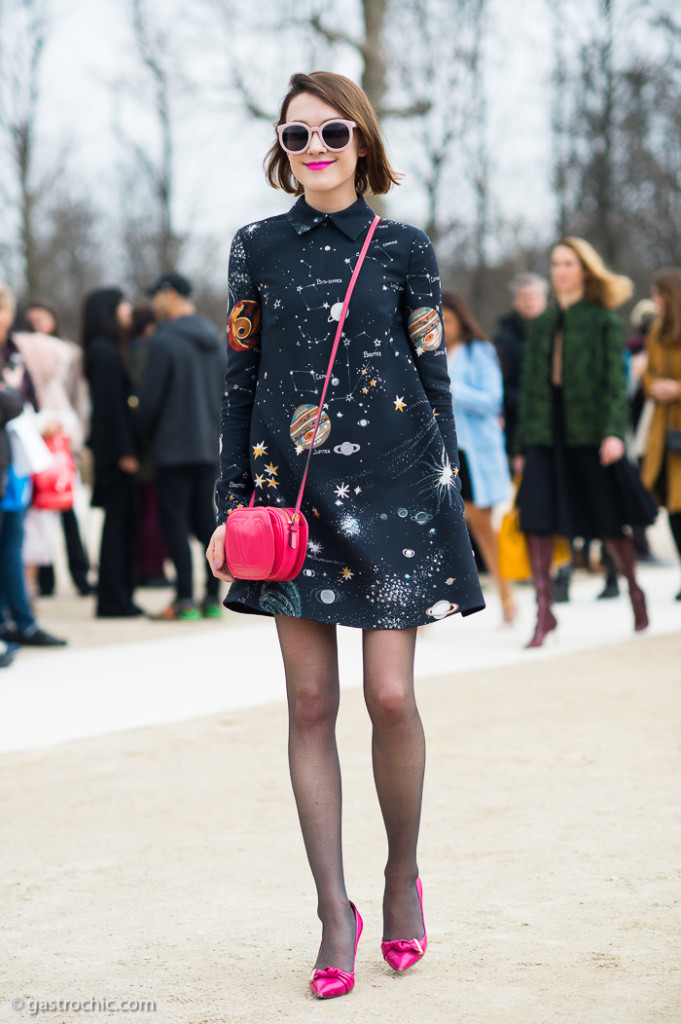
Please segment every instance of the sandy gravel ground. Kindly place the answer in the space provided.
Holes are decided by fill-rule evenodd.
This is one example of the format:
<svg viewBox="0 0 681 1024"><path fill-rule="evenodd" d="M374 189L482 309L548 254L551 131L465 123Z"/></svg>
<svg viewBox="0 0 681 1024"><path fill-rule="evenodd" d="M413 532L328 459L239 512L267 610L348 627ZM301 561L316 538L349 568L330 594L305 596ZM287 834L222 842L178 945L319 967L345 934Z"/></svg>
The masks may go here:
<svg viewBox="0 0 681 1024"><path fill-rule="evenodd" d="M511 1024L678 1024L681 1019L679 880L681 873L681 635L677 633L536 662L420 680L420 703L430 746L420 860L430 945L422 964L396 978L379 957L383 836L370 770L368 725L359 690L344 691L339 731L345 786L346 869L349 889L366 922L358 954L357 985L350 997L325 1003L314 1000L305 985L319 939L314 900L297 825L286 765L286 716L281 704L0 756L2 951L0 955L0 1020L18 1023L31 1017L59 1024L129 1019L188 1024L304 1022ZM154 1013L40 1011L51 1000L155 1001Z"/></svg>

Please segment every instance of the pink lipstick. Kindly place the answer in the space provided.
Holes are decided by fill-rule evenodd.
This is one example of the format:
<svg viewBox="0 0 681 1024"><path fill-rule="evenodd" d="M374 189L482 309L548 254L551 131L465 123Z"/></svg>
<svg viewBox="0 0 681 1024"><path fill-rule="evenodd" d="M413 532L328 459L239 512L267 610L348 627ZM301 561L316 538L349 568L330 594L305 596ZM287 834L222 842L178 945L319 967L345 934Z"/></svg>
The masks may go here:
<svg viewBox="0 0 681 1024"><path fill-rule="evenodd" d="M310 162L306 164L306 168L314 170L319 170L323 169L328 166L330 166L333 161L320 161L316 162Z"/></svg>

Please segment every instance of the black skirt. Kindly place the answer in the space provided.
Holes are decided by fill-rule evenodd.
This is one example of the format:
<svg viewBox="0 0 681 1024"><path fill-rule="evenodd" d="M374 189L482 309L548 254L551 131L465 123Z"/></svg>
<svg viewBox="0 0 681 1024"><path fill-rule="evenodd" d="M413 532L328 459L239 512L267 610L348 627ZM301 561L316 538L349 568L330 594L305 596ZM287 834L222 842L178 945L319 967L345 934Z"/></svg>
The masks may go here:
<svg viewBox="0 0 681 1024"><path fill-rule="evenodd" d="M566 447L561 388L553 388L554 447L538 446L529 448L525 454L525 465L517 499L520 516L520 528L525 532L543 535L556 534L570 538L578 537L612 539L622 536L624 526L648 526L655 520L656 508L652 497L640 481L638 472L626 457L607 467L601 465L598 447Z"/></svg>
<svg viewBox="0 0 681 1024"><path fill-rule="evenodd" d="M473 503L473 496L470 469L465 451L460 448L458 452L460 465L459 472L459 478L461 485L461 496L464 502Z"/></svg>

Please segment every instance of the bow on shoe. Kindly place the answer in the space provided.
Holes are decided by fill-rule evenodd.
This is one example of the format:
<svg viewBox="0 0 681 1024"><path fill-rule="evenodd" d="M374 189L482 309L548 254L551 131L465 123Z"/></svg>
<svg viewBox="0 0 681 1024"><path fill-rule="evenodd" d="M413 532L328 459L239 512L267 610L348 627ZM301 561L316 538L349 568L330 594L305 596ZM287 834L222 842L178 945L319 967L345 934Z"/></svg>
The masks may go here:
<svg viewBox="0 0 681 1024"><path fill-rule="evenodd" d="M350 993L355 985L354 972L346 972L334 967L326 967L314 972L310 980L310 985L315 995L319 998L331 998Z"/></svg>
<svg viewBox="0 0 681 1024"><path fill-rule="evenodd" d="M392 940L381 943L383 957L390 967L399 972L404 971L412 966L424 955L426 943L424 935L424 940Z"/></svg>

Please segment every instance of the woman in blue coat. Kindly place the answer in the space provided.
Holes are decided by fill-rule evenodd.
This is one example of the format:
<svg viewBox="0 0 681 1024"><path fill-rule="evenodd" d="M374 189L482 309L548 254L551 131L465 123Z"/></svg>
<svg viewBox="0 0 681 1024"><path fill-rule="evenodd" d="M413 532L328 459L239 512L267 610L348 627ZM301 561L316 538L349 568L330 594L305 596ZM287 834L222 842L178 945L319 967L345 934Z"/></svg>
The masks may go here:
<svg viewBox="0 0 681 1024"><path fill-rule="evenodd" d="M503 394L502 376L496 352L492 344L484 338L484 334L461 295L455 290L443 292L443 315L452 397L460 456L460 473L467 523L475 541L478 545L500 595L504 622L510 624L515 620L516 610L510 582L501 577L499 570L498 537L492 523L492 506L509 499L511 486L501 421Z"/></svg>

